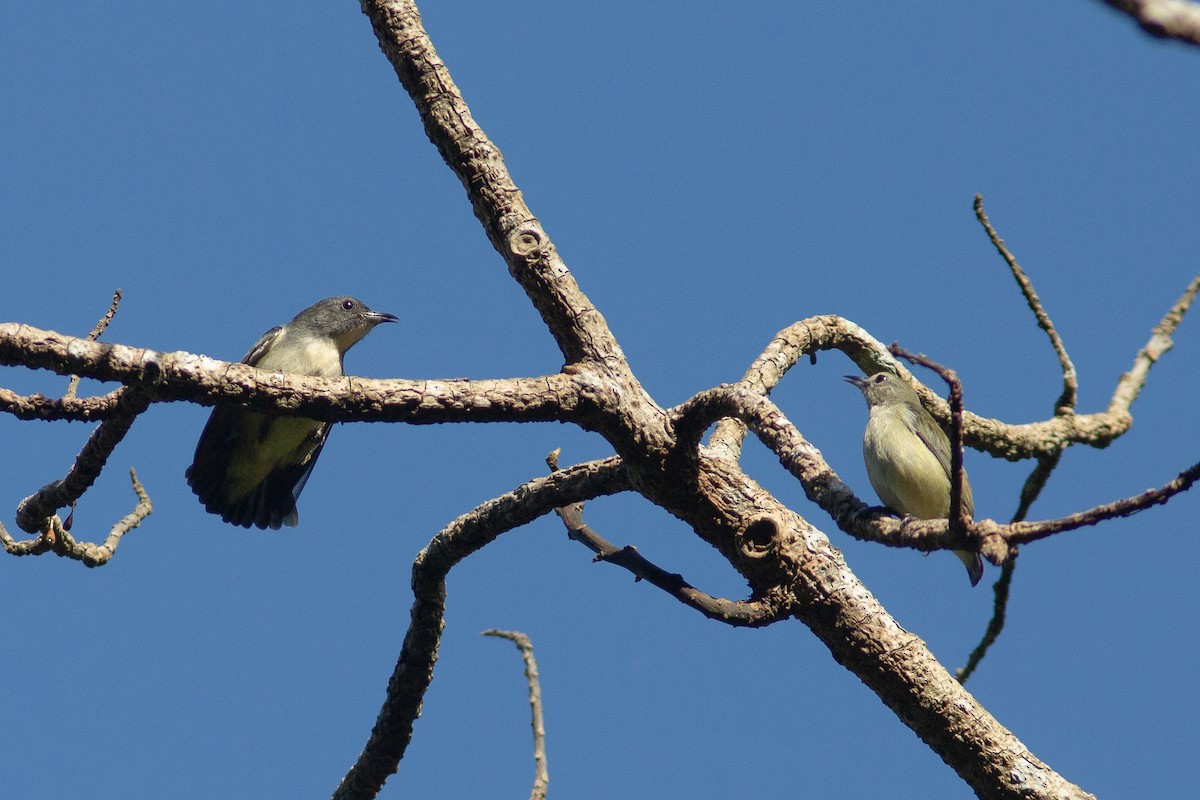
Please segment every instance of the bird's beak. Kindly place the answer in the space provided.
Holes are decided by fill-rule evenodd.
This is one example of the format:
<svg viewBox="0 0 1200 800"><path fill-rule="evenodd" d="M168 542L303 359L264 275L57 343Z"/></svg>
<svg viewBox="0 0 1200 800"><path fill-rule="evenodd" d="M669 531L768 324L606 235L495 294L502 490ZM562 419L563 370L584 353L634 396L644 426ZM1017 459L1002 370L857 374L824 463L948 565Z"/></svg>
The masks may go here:
<svg viewBox="0 0 1200 800"><path fill-rule="evenodd" d="M398 316L386 312L370 311L363 315L364 319L373 326L385 322L398 322Z"/></svg>
<svg viewBox="0 0 1200 800"><path fill-rule="evenodd" d="M848 375L843 377L844 380L853 385L861 391L865 391L865 386L867 382L865 377Z"/></svg>

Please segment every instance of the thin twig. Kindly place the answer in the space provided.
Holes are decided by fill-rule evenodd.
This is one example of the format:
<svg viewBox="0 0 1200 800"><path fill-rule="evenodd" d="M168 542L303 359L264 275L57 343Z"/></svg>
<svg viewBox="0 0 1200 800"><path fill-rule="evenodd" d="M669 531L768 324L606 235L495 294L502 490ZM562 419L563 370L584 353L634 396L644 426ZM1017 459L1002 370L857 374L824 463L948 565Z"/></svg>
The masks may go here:
<svg viewBox="0 0 1200 800"><path fill-rule="evenodd" d="M1059 361L1063 374L1063 391L1056 403L1056 413L1062 414L1072 412L1076 408L1078 387L1076 370L1066 350L1065 346L1028 277L991 224L983 206L982 195L976 194L974 201L974 210L977 218L985 230L990 240L1008 265L1039 325L1047 334Z"/></svg>
<svg viewBox="0 0 1200 800"><path fill-rule="evenodd" d="M524 663L524 670L528 686L534 746L535 778L530 797L531 800L545 800L549 781L541 691L537 665L531 641L526 634L515 631L505 631L497 629L487 629L481 635L505 638L515 643L522 655Z"/></svg>
<svg viewBox="0 0 1200 800"><path fill-rule="evenodd" d="M96 341L106 328L113 318L122 298L122 290L118 287L114 292L114 296L106 313L96 324L85 338L91 341ZM80 375L71 375L68 387L63 399L68 400L74 399L80 382Z"/></svg>
<svg viewBox="0 0 1200 800"><path fill-rule="evenodd" d="M1178 299L1155 326L1148 341L1137 353L1129 371L1121 375L1109 405L1108 414L1128 415L1128 411L1144 386L1151 367L1173 347L1172 337L1187 312L1200 292L1200 274L1194 276Z"/></svg>
<svg viewBox="0 0 1200 800"><path fill-rule="evenodd" d="M965 665L955 671L955 677L964 685L1003 630L1006 620L1006 611L1013 575L1018 557L1018 550L1014 547L1009 557L1002 566L1000 575L993 587L994 597L993 614L980 642L972 652Z"/></svg>
<svg viewBox="0 0 1200 800"><path fill-rule="evenodd" d="M962 429L963 407L962 386L956 372L934 361L923 354L914 354L894 342L888 349L893 355L932 370L938 374L949 386L949 403L951 411L950 442L950 508L951 532L965 534L971 522L971 515L967 513L963 499L963 481L964 477L962 443Z"/></svg>
<svg viewBox="0 0 1200 800"><path fill-rule="evenodd" d="M1054 404L1054 414L1061 416L1074 415L1078 400L1078 375L1061 338L1028 277L991 224L983 206L982 195L976 194L974 201L974 210L977 218L994 246L1008 265L1039 325L1046 333L1059 361L1063 376L1063 390ZM1015 546L1008 549L1009 557L1003 562L1001 574L994 587L994 601L992 615L979 644L972 651L965 666L956 672L961 684L965 682L1003 630L1017 551ZM1025 481L1020 494L1018 509L1012 521L1023 521L1061 458L1062 452L1069 443L1064 442L1057 451L1037 457L1037 464Z"/></svg>
<svg viewBox="0 0 1200 800"><path fill-rule="evenodd" d="M708 618L736 627L764 627L788 617L787 608L762 600L738 601L712 596L694 587L679 574L664 570L642 556L634 546L617 547L600 535L583 521L582 514L585 505L581 502L566 505L555 509L567 529L569 538L582 544L596 554L593 561L610 563L625 569L634 575L636 581L643 580L662 590L683 604L698 611ZM546 460L552 471L557 470L560 450L556 449L548 455Z"/></svg>
<svg viewBox="0 0 1200 800"><path fill-rule="evenodd" d="M1155 327L1150 339L1135 357L1133 369L1121 377L1110 405L1110 413L1125 414L1147 379L1150 366L1173 347L1172 336L1200 290L1200 276L1195 276L1181 296ZM957 672L961 682L965 682L997 639L1005 624L1007 603L1019 546L1010 541L1008 545L1009 558L1004 562L1001 575L996 585L993 612L981 641L969 656L967 664ZM1024 522L1031 507L1057 465L1068 442L1064 442L1059 452L1037 458L1038 463L1023 485L1017 509L1011 523ZM1133 513L1157 502L1165 502L1166 497L1185 489L1187 470L1173 481L1158 490L1124 501L1127 513ZM1109 508L1122 508L1116 504L1109 504Z"/></svg>
<svg viewBox="0 0 1200 800"><path fill-rule="evenodd" d="M1057 519L1035 522L1018 522L1003 526L1003 536L1010 546L1039 540L1055 534L1097 524L1106 520L1134 515L1155 505L1164 504L1174 496L1190 489L1200 478L1200 462L1180 472L1177 477L1159 487L1147 490L1139 494L1094 507L1081 512ZM994 531L987 531L984 535L990 535Z"/></svg>

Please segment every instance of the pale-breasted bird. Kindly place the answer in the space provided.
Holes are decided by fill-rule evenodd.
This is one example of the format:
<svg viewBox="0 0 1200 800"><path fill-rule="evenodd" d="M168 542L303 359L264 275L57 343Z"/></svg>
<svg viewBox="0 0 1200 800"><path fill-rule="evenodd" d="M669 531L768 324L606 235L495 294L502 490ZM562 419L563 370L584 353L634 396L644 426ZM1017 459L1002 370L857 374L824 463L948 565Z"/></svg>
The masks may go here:
<svg viewBox="0 0 1200 800"><path fill-rule="evenodd" d="M329 435L332 423L217 404L203 430L191 465L186 472L187 482L209 512L220 515L224 521L245 527L280 529L281 525L294 527L299 522L295 504ZM260 369L326 377L342 377L344 353L380 323L397 321L395 315L374 311L353 297L341 296L323 299L297 314L289 323L267 330L241 361Z"/></svg>
<svg viewBox="0 0 1200 800"><path fill-rule="evenodd" d="M950 443L945 433L932 416L921 404L915 391L894 374L882 372L865 377L844 376L862 392L869 408L869 419L864 433L863 450L866 468L870 482L884 504L901 515L924 519L948 518L950 511ZM978 553L955 550L955 554L966 567L972 586L977 585L983 574L982 559ZM964 469L962 477L962 501L968 516L973 515L973 500L971 487Z"/></svg>

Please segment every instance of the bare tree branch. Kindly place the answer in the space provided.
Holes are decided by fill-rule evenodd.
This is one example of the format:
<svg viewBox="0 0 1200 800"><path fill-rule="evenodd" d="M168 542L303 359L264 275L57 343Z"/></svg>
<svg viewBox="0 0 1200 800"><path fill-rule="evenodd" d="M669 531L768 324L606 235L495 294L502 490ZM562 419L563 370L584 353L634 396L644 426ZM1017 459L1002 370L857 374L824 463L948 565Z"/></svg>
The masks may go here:
<svg viewBox="0 0 1200 800"><path fill-rule="evenodd" d="M991 224L984 209L982 195L976 194L974 202L974 210L977 218L985 230L990 240L1009 267L1038 323L1039 327L1045 331L1058 358L1063 374L1063 391L1055 405L1056 413L1063 414L1073 412L1077 404L1078 382L1076 371L1062 340L1040 300L1030 280Z"/></svg>
<svg viewBox="0 0 1200 800"><path fill-rule="evenodd" d="M852 670L983 796L1085 796L1038 760L970 698L917 638L905 633L845 567L844 562L825 537L752 482L730 461L701 451L691 456L707 423L683 436L677 427L687 416L659 409L628 373L628 366L598 313L580 304L581 294L551 250L541 226L524 227L531 219L494 148L475 123L428 40L412 2L362 0L383 49L419 111L430 138L459 177L490 238L551 329L572 370L587 360L595 395L606 410L594 427L613 445L640 493L692 525L697 534L714 545L747 577L757 592L785 584L796 596L791 607L846 667ZM681 474L675 467L695 464L694 474Z"/></svg>
<svg viewBox="0 0 1200 800"><path fill-rule="evenodd" d="M1108 409L1109 414L1126 414L1145 384L1152 366L1173 348L1172 337L1200 290L1200 274L1197 274L1188 285L1180 297L1154 328L1147 343L1136 355L1131 369L1120 377Z"/></svg>
<svg viewBox="0 0 1200 800"><path fill-rule="evenodd" d="M123 389L118 389L101 396L82 398L50 398L40 394L22 396L8 389L0 387L0 410L22 420L43 420L98 421L106 418L116 411Z"/></svg>
<svg viewBox="0 0 1200 800"><path fill-rule="evenodd" d="M1106 520L1128 516L1167 502L1170 498L1191 488L1200 477L1200 462L1180 472L1176 478L1157 488L1147 490L1137 495L1122 499L1058 519L1035 522L1018 522L992 529L990 525L983 526L979 532L986 538L995 535L1001 536L1011 544L1024 544L1066 531L1093 525Z"/></svg>
<svg viewBox="0 0 1200 800"><path fill-rule="evenodd" d="M1019 554L1017 549L1013 548L1009 557L1001 567L1001 574L993 587L994 598L993 605L994 610L980 642L969 656L966 664L954 672L959 682L964 685L981 662L1004 628L1008 601L1012 580Z"/></svg>
<svg viewBox="0 0 1200 800"><path fill-rule="evenodd" d="M124 437L137 417L150 405L151 395L139 389L126 387L117 401L117 407L93 432L63 479L51 482L20 502L17 511L16 520L19 527L29 533L45 531L50 516L58 509L74 504L94 482L104 467L111 453Z"/></svg>
<svg viewBox="0 0 1200 800"><path fill-rule="evenodd" d="M122 298L122 292L118 287L115 291L109 308L105 315L100 319L86 337L89 341L96 341L108 326L115 314ZM72 375L63 400L70 400L75 398L80 379L79 375Z"/></svg>
<svg viewBox="0 0 1200 800"><path fill-rule="evenodd" d="M925 551L940 549L964 549L964 542L951 532L947 519L909 520L902 524L885 511L862 502L825 462L822 456L769 399L733 384L704 391L672 411L682 443L697 441L707 425L725 416L742 420L779 459L781 465L799 480L808 498L826 511L841 529L858 539ZM1182 471L1178 477L1159 488L1058 519L1004 524L991 520L974 520L968 527L967 549L974 546L971 542L981 542L980 549L994 564L1002 564L1010 547L1118 517L1127 516L1166 501L1177 494L1189 489L1200 475L1200 463Z"/></svg>
<svg viewBox="0 0 1200 800"><path fill-rule="evenodd" d="M778 603L778 596L773 601L763 600L735 601L710 595L694 587L679 574L667 572L645 558L631 545L617 547L600 535L583 521L584 503L576 502L556 509L568 532L569 538L582 544L596 554L594 561L602 561L622 567L634 575L637 581L644 580L669 594L681 603L698 611L708 618L737 627L763 627L785 619L789 611ZM551 470L558 470L558 449L546 458Z"/></svg>
<svg viewBox="0 0 1200 800"><path fill-rule="evenodd" d="M341 781L333 795L336 800L366 800L377 795L387 777L395 772L412 736L412 727L432 677L444 621L446 576L455 565L506 532L553 511L555 507L629 489L628 476L617 458L571 467L531 481L506 494L489 501L454 520L433 538L414 561L412 582L414 601L410 615L410 624L377 721L360 756Z"/></svg>
<svg viewBox="0 0 1200 800"><path fill-rule="evenodd" d="M1057 415L1047 420L1014 425L963 411L963 442L975 449L1009 460L1051 457L1072 443L1104 448L1129 429L1133 419L1128 410L1148 375L1149 366L1171 347L1171 335L1197 292L1198 277L1155 329L1150 341L1135 359L1134 369L1120 377L1107 409L1098 413ZM803 319L780 332L737 385L767 395L784 373L803 356L830 349L842 350L865 374L881 371L893 371L912 385L933 415L945 425L950 419L947 402L916 380L912 374L888 352L885 346L852 321L829 315ZM719 424L710 444L716 454L737 457L745 431L735 421Z"/></svg>
<svg viewBox="0 0 1200 800"><path fill-rule="evenodd" d="M665 422L661 410L648 396L631 371L624 354L602 316L576 282L544 228L528 208L499 151L477 123L423 27L416 5L408 0L361 0L361 7L370 20L382 50L420 114L427 135L467 191L467 195L492 244L540 314L566 360L565 372L572 375L582 368L605 377L609 393L608 414L602 418L603 433L623 457L638 458L647 448L662 449L669 446L666 429L644 424L648 415Z"/></svg>
<svg viewBox="0 0 1200 800"><path fill-rule="evenodd" d="M362 0L362 11L370 18L381 47L416 106L430 140L466 188L474 210L493 245L542 316L569 364L587 361L610 364L614 359L623 363L624 356L600 314L580 290L544 229L528 207L509 173L502 156L473 117L460 92L425 31L415 3Z"/></svg>
<svg viewBox="0 0 1200 800"><path fill-rule="evenodd" d="M1145 32L1158 38L1170 38L1190 44L1200 44L1200 4L1186 0L1104 0L1106 4L1133 17Z"/></svg>
<svg viewBox="0 0 1200 800"><path fill-rule="evenodd" d="M133 489L139 500L133 511L121 519L111 530L103 544L76 541L68 532L67 528L56 514L46 520L44 531L37 538L18 542L13 539L4 526L0 523L0 543L8 553L15 556L34 555L50 552L80 561L89 567L101 566L107 563L113 555L122 537L131 530L139 525L141 521L153 511L153 506L147 493L139 481L135 470L131 468L130 472Z"/></svg>
<svg viewBox="0 0 1200 800"><path fill-rule="evenodd" d="M1063 373L1063 390L1054 405L1056 415L1067 416L1075 414L1078 397L1078 381L1075 368L1068 355L1065 346L1028 277L991 224L984 209L981 195L976 195L974 205L976 216L993 244L1008 265L1039 325L1047 333ZM1122 377L1115 390L1108 412L1119 418L1128 418L1128 410L1146 380L1150 365L1171 347L1171 336L1194 299L1200 280L1198 275L1155 329L1150 342L1135 356L1135 369ZM980 643L969 656L967 665L958 672L960 681L965 682L1002 631L1006 617L1006 606L1015 566L1016 546L1009 544L1010 557L1004 562L1002 572L995 587L993 613ZM1061 442L1062 450L1037 457L1037 464L1023 485L1017 510L1010 522L1019 522L1025 520L1032 505L1044 487L1050 475L1061 460L1061 454L1071 442Z"/></svg>
<svg viewBox="0 0 1200 800"><path fill-rule="evenodd" d="M151 402L187 400L210 406L219 402L331 421L400 421L419 423L478 421L579 421L587 428L587 416L599 405L598 388L584 370L575 375L556 374L540 377L473 381L462 379L432 380L371 379L358 377L324 378L269 371L180 351L172 353L90 341L14 323L0 323L0 364L47 368L65 375L75 373L98 380L114 380L151 387ZM64 418L79 419L86 415L117 414L115 395L105 395L102 403L79 400L63 405ZM43 400L37 395L25 399L10 393L0 396L0 410L11 408L34 412L45 420L60 401Z"/></svg>
<svg viewBox="0 0 1200 800"><path fill-rule="evenodd" d="M417 108L430 139L461 182L491 242L542 317L567 362L561 375L494 381L418 381L312 378L268 372L185 353L165 353L79 339L18 324L0 324L0 362L125 383L110 406L3 395L9 413L78 415L88 413L105 417L67 476L23 502L21 519L69 540L54 510L79 498L134 418L152 402L228 403L325 420L432 422L558 420L602 434L618 455L540 477L459 517L435 536L413 564L411 622L374 729L333 796L340 798L374 797L402 758L431 679L444 623L446 576L456 564L506 532L561 507L570 530L627 568L702 606L701 593L645 561L631 548L615 549L569 513L573 503L631 489L683 521L714 546L750 584L752 602L732 605L749 620L782 609L799 620L983 798L1089 797L1038 758L971 697L918 638L904 629L855 577L827 536L755 483L737 464L746 426L771 449L812 500L852 535L898 547L961 548L964 534L995 561L1005 560L1014 544L1100 520L1095 509L1065 520L1004 526L987 519L962 526L934 520L903 527L862 503L766 395L802 355L837 348L870 373L886 367L910 381L912 376L867 332L838 316L814 317L781 332L738 384L702 392L673 410L658 406L633 375L613 333L578 285L508 172L501 155L474 119L425 32L415 5L404 0L361 0L380 44ZM1129 408L1153 361L1168 347L1177 317L1150 341L1102 414L1057 413L1049 420L1016 426L963 413L952 388L951 413L942 399L914 381L935 412L950 413L967 444L1006 458L1036 458L1047 469L1068 444L1106 445L1130 427ZM1104 514L1127 514L1184 490L1196 479L1195 467L1160 491L1111 505ZM699 441L714 423L718 426L707 449Z"/></svg>
<svg viewBox="0 0 1200 800"><path fill-rule="evenodd" d="M531 800L544 800L546 796L549 780L545 741L545 728L543 716L540 684L537 665L531 641L527 635L521 632L491 629L483 631L481 635L505 638L515 643L522 655L524 663L524 670L528 686L531 711L531 723L533 731L535 768L535 778L530 796Z"/></svg>

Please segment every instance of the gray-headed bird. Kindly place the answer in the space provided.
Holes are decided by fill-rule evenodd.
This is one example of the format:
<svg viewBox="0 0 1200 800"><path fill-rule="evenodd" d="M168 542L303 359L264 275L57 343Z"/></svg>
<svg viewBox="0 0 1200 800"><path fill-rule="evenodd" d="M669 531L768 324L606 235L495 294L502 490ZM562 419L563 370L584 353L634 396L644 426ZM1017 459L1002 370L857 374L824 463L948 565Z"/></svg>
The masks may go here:
<svg viewBox="0 0 1200 800"><path fill-rule="evenodd" d="M901 515L922 519L948 518L950 511L950 443L945 433L932 416L921 404L915 391L894 374L881 372L866 377L848 376L844 378L862 392L869 408L869 418L864 434L863 449L865 465L870 482L884 504ZM978 553L955 550L955 554L966 567L972 586L976 586L983 574L982 559ZM963 505L968 515L973 515L973 500L971 487L964 470L962 480Z"/></svg>
<svg viewBox="0 0 1200 800"><path fill-rule="evenodd" d="M187 482L209 512L220 515L223 520L240 526L278 529L283 525L294 527L299 522L295 504L329 435L332 423L217 404L203 430L191 465L186 472ZM344 353L380 323L397 321L395 315L374 311L353 297L341 296L323 299L297 314L289 323L268 330L242 359L242 363L262 369L325 377L342 377Z"/></svg>

